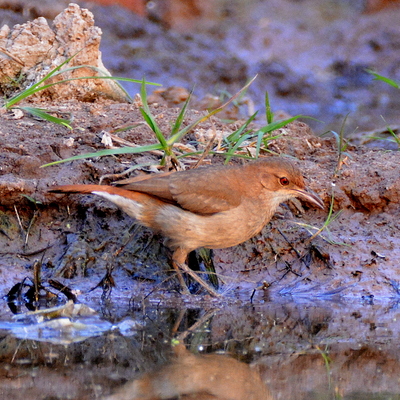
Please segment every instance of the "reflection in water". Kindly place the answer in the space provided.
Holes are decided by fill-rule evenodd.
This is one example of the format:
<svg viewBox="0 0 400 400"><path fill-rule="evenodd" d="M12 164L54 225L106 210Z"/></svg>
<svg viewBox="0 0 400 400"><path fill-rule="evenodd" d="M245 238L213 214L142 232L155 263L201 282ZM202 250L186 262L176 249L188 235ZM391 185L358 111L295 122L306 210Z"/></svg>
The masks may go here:
<svg viewBox="0 0 400 400"><path fill-rule="evenodd" d="M246 364L240 362L228 356L215 354L197 355L191 353L182 345L178 345L174 348L175 356L172 362L155 372L145 374L140 378L126 385L116 394L107 398L106 400L150 400L173 399L179 397L179 399L214 400L271 400L272 396L262 381L260 375Z"/></svg>
<svg viewBox="0 0 400 400"><path fill-rule="evenodd" d="M400 360L400 316L399 303L370 305L359 302L348 303L316 301L309 302L268 303L256 306L228 307L218 310L189 310L154 308L124 310L118 305L112 312L113 322L103 320L104 326L111 324L114 328L95 338L91 333L101 326L101 317L73 321L84 322L87 326L83 333L88 336L86 340L76 341L78 332L67 345L65 339L70 336L59 331L42 330L40 339L31 321L25 322L26 335L19 339L12 335L15 327L24 325L24 321L0 321L0 399L19 400L69 399L84 400L100 399L112 393L108 400L136 400L179 399L192 400L243 399L334 400L400 400L399 378ZM204 350L209 354L193 355L182 346L177 347L171 362L171 340L176 337L193 351ZM235 359L215 353L219 351L232 354ZM242 364L234 359L247 362Z"/></svg>

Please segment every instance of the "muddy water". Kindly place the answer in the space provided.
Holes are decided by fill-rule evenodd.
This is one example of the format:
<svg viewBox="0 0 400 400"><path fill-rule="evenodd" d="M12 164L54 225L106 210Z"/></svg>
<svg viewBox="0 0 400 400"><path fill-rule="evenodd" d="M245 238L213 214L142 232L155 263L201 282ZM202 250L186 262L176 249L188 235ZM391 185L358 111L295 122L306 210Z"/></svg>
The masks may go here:
<svg viewBox="0 0 400 400"><path fill-rule="evenodd" d="M89 317L75 317L71 319L81 325L60 327L54 330L43 325L37 330L32 316L12 322L7 315L3 315L0 374L0 392L3 399L97 399L115 392L113 399L166 399L170 398L207 399L400 399L399 366L399 314L397 301L385 304L374 304L372 299L350 304L333 301L317 302L246 303L238 306L209 309L170 309L139 305L128 308L115 304L106 306ZM252 382L251 386L237 382L244 377ZM178 340L187 347L187 351L176 345Z"/></svg>

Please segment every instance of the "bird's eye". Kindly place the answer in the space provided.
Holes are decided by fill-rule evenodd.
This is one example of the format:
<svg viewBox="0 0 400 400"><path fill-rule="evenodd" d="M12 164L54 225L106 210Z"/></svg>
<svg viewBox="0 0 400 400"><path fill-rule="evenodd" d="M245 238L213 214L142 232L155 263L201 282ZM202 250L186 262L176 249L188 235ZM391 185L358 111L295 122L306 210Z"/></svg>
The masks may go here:
<svg viewBox="0 0 400 400"><path fill-rule="evenodd" d="M281 185L284 186L290 185L289 184L289 179L285 177L281 177L279 180Z"/></svg>

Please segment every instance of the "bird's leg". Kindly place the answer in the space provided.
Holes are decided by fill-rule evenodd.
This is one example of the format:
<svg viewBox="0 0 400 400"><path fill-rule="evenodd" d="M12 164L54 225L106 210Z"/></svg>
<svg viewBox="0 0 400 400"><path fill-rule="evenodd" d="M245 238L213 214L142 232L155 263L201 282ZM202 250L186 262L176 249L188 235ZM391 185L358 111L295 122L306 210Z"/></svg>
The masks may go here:
<svg viewBox="0 0 400 400"><path fill-rule="evenodd" d="M208 293L214 297L218 297L219 295L217 292L194 271L189 268L186 263L177 264L179 267L181 269L186 273L189 275L207 291L208 291Z"/></svg>
<svg viewBox="0 0 400 400"><path fill-rule="evenodd" d="M181 264L172 259L172 265L175 270L180 284L182 289L182 293L185 294L189 294L190 296L190 292L182 275L181 269L180 266Z"/></svg>
<svg viewBox="0 0 400 400"><path fill-rule="evenodd" d="M186 273L191 277L207 291L210 295L214 297L218 297L220 295L208 284L194 271L190 269L186 263L186 260L188 253L187 251L181 248L179 248L174 251L172 258L172 262L174 267L177 271L178 275L178 279L180 280L182 287L188 289L184 281L180 270Z"/></svg>

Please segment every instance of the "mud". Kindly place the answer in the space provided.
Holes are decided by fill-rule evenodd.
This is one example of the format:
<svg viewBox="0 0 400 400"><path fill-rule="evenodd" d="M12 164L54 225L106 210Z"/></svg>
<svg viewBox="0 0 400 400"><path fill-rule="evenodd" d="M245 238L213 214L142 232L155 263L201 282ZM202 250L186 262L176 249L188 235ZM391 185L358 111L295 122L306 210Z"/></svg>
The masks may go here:
<svg viewBox="0 0 400 400"><path fill-rule="evenodd" d="M313 294L322 295L334 290L342 290L344 296L372 295L377 298L388 297L396 294L394 283L399 280L396 269L399 245L398 230L400 183L398 175L398 155L396 151L371 150L360 147L347 149L345 160L335 176L338 154L335 139L316 137L304 122L295 122L279 131L280 137L269 142L269 150L296 158L307 178L309 185L324 201L328 210L332 195L334 199L334 214L342 212L328 227L327 231L308 244L310 233L321 227L327 217L327 211L307 209L299 215L297 210L284 207L262 234L244 244L231 249L215 250L215 259L219 273L227 280L227 298L248 295L264 279L270 284L269 295L283 291L293 295L313 290ZM44 252L43 265L51 265L47 273L59 272L72 263L72 270L67 275L71 277L96 274L104 268L106 256L121 240L121 236L114 236L113 231L124 232L133 223L113 206L94 198L88 197L50 195L46 190L53 185L81 182L98 182L102 176L121 173L143 156L120 156L76 161L40 169L43 164L80 154L91 153L104 148L101 139L105 132L142 121L138 106L101 101L91 104L70 101L56 106L57 111L68 110L74 117L74 130L25 116L19 120L12 120L12 112L3 114L1 122L4 141L1 163L0 191L2 200L2 257L4 264L13 268L15 282L26 272L25 267L42 255L39 250ZM163 249L162 239L140 229L117 261L116 271L140 276L144 279L164 264L167 269L167 251ZM155 143L149 128L140 126L117 135L122 139L137 144ZM168 130L179 110L154 105L152 109L162 129ZM215 119L214 126L226 134L231 133L236 125L227 125ZM194 111L187 116L186 123L200 115ZM211 128L210 123L205 123L198 129L207 130ZM156 165L158 157L147 155ZM155 256L153 261L151 254L161 252L162 256ZM148 242L145 252L139 247ZM40 104L48 110L52 104ZM211 162L220 162L216 156ZM17 211L21 222L20 227L17 217ZM34 198L35 203L24 196Z"/></svg>

